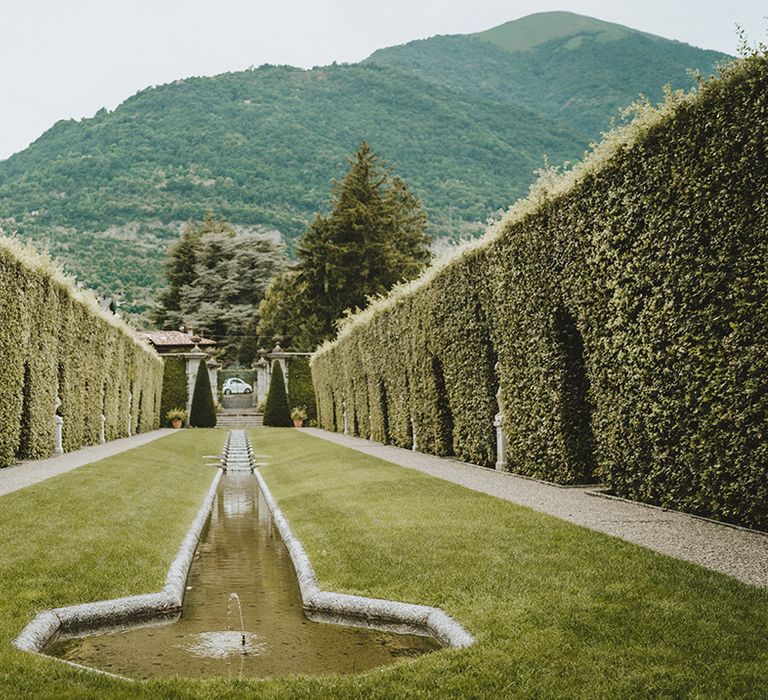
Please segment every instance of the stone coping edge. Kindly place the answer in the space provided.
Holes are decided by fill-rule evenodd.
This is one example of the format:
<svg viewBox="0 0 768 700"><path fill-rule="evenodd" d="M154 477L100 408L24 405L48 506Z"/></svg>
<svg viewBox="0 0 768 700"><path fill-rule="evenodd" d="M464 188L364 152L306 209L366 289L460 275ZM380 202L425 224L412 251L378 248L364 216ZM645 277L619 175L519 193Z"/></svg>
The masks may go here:
<svg viewBox="0 0 768 700"><path fill-rule="evenodd" d="M47 610L39 613L14 640L14 646L23 651L40 653L59 631L65 629L88 628L115 622L166 615L181 610L187 575L201 535L210 514L222 474L222 470L217 470L203 502L169 569L164 587L160 592L132 596ZM87 668L78 664L67 662L79 668Z"/></svg>
<svg viewBox="0 0 768 700"><path fill-rule="evenodd" d="M462 625L441 609L434 607L325 591L321 590L309 558L300 542L293 533L286 519L259 470L255 469L254 474L283 541L290 554L298 580L303 606L309 616L319 620L343 623L345 618L351 618L358 624L375 628L401 626L427 634L447 648L467 648L476 640Z"/></svg>

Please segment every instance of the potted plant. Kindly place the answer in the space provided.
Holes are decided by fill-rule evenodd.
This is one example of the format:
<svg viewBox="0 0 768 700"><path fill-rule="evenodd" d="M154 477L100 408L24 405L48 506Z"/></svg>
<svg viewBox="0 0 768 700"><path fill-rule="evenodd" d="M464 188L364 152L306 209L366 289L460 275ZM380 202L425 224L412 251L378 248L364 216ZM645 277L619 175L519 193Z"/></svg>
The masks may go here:
<svg viewBox="0 0 768 700"><path fill-rule="evenodd" d="M301 406L302 407L294 407L291 412L291 418L295 427L299 428L303 426L303 422L307 417L307 413L305 407Z"/></svg>
<svg viewBox="0 0 768 700"><path fill-rule="evenodd" d="M179 408L173 408L167 412L166 417L171 423L171 426L175 429L180 429L187 418L187 414L186 410Z"/></svg>

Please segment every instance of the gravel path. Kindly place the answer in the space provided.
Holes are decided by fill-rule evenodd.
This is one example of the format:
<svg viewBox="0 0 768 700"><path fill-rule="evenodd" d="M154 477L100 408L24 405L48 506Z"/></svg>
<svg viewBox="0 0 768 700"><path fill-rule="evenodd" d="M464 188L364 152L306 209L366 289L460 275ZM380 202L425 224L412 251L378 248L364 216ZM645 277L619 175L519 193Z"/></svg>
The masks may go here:
<svg viewBox="0 0 768 700"><path fill-rule="evenodd" d="M75 469L79 467L123 452L148 443L174 432L172 429L160 429L150 432L110 441L102 445L89 446L82 449L45 459L25 461L11 467L0 469L0 496Z"/></svg>
<svg viewBox="0 0 768 700"><path fill-rule="evenodd" d="M306 428L304 432L408 468L414 469L477 491L501 498L594 530L614 536L676 558L695 563L759 587L768 587L768 535L703 520L685 514L589 494L595 487L563 488L460 462L313 428Z"/></svg>

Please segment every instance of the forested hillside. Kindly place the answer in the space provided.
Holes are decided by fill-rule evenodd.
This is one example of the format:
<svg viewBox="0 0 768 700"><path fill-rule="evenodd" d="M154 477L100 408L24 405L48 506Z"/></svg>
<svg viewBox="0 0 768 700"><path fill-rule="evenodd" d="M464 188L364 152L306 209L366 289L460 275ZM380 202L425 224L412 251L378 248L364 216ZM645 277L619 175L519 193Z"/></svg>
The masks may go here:
<svg viewBox="0 0 768 700"><path fill-rule="evenodd" d="M491 212L525 193L533 170L540 166L546 153L554 162L578 156L586 144L576 132L515 106L485 105L441 86L386 67L354 65L303 70L287 67L270 67L207 78L194 78L144 90L110 113L102 110L91 119L59 122L30 147L0 164L0 218L22 235L47 242L55 256L64 259L87 283L100 287L113 282L107 267L91 256L92 247L107 239L125 276L122 254L138 250L153 263L136 275L156 272L158 254L176 234L177 222L202 217L208 209L236 224L276 227L291 242L327 198L332 179L344 172L344 157L366 138L398 171L424 203L436 230L484 219ZM144 280L133 277L130 285L144 288Z"/></svg>
<svg viewBox="0 0 768 700"><path fill-rule="evenodd" d="M440 37L379 51L365 64L328 66L311 70L272 66L211 77L190 78L143 90L111 112L102 109L91 119L60 121L25 150L0 163L0 227L43 245L85 284L123 300L125 311L146 311L161 284L161 263L168 243L177 238L185 220L203 218L208 210L243 230L278 229L290 247L327 198L332 179L345 172L345 156L364 140L399 173L425 205L431 234L457 236L477 233L488 216L523 195L546 156L551 164L576 159L617 109L644 93L656 97L665 82L690 86L685 67L708 69L720 55L564 12L526 18L475 36Z"/></svg>
<svg viewBox="0 0 768 700"><path fill-rule="evenodd" d="M482 101L524 106L581 132L586 139L595 140L609 127L611 118L642 94L655 102L661 101L664 84L670 84L674 88L690 88L696 83L689 71L712 75L716 63L730 59L725 55L568 12L553 12L532 15L474 35L439 36L377 51L365 62L391 66L443 84Z"/></svg>

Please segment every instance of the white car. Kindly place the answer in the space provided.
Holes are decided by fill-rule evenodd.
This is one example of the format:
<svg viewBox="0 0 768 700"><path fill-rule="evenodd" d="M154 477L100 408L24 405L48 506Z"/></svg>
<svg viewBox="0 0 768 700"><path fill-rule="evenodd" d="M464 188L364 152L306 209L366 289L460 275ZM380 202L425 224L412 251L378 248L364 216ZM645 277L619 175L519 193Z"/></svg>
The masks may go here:
<svg viewBox="0 0 768 700"><path fill-rule="evenodd" d="M247 394L252 393L252 387L241 379L237 378L228 378L223 385L223 395L238 394Z"/></svg>

